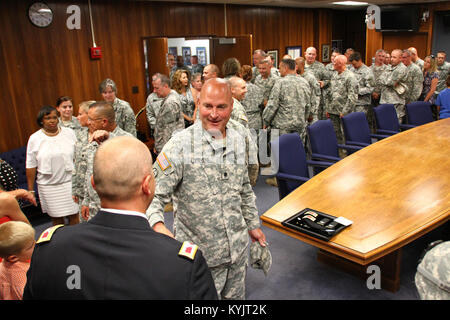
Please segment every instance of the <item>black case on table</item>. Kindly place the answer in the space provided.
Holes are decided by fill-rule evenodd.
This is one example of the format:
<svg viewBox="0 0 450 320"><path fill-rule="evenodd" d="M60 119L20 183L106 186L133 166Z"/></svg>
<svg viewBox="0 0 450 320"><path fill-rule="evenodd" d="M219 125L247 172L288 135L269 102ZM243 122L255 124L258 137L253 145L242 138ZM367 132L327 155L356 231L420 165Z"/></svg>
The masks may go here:
<svg viewBox="0 0 450 320"><path fill-rule="evenodd" d="M301 211L295 214L282 222L282 225L291 229L304 233L321 240L328 241L334 236L344 229L347 226L337 223L334 228L329 228L325 227L330 223L333 222L336 217L310 208L306 208ZM317 227L317 223L326 218L331 220L324 224L324 226L318 225ZM305 217L309 215L313 216L317 214L315 221L310 220L308 222Z"/></svg>

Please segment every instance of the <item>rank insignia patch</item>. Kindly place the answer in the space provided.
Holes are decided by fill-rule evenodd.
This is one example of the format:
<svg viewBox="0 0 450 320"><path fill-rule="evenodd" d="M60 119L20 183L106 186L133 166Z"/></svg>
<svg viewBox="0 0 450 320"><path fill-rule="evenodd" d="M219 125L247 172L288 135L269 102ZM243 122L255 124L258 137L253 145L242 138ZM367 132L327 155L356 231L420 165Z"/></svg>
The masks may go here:
<svg viewBox="0 0 450 320"><path fill-rule="evenodd" d="M187 241L185 241L182 246L178 254L181 256L187 257L188 258L192 260L194 260L196 252L197 252L198 248L198 246L191 243Z"/></svg>
<svg viewBox="0 0 450 320"><path fill-rule="evenodd" d="M58 224L60 225L56 225L47 229L43 232L42 233L39 238L36 242L37 244L50 241L52 237L54 232L59 228L65 226L62 224Z"/></svg>

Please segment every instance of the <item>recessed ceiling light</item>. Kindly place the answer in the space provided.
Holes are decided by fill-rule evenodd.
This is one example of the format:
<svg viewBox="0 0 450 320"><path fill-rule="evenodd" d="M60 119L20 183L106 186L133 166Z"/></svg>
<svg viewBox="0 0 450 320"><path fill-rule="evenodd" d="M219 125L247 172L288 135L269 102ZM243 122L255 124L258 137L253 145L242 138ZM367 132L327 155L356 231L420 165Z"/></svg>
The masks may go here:
<svg viewBox="0 0 450 320"><path fill-rule="evenodd" d="M366 2L350 1L341 1L339 2L333 2L331 3L335 5L339 5L356 6L364 6L370 4Z"/></svg>

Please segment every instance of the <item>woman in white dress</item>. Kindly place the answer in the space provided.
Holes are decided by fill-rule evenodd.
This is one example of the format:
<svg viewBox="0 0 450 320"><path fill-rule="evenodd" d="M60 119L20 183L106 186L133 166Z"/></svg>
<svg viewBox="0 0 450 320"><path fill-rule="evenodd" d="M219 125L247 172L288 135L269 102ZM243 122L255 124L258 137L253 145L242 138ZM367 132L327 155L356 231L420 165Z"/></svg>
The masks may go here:
<svg viewBox="0 0 450 320"><path fill-rule="evenodd" d="M72 129L59 126L58 111L53 107L44 105L38 113L37 122L41 129L31 135L28 142L27 148L26 171L28 186L28 191L34 192L34 183L36 179L42 211L50 216L54 225L60 224L64 224L64 217L68 217L69 224L74 224L79 223L78 206L72 199L72 172L74 168L73 158L76 139L75 133Z"/></svg>

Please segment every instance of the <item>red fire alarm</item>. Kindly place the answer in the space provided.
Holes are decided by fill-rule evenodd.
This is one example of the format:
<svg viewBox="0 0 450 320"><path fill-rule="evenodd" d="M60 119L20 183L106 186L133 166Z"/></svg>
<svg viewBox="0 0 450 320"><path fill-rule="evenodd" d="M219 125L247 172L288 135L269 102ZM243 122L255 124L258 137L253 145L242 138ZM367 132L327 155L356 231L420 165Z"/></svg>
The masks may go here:
<svg viewBox="0 0 450 320"><path fill-rule="evenodd" d="M90 49L90 53L91 59L99 59L103 56L102 55L101 47L91 47Z"/></svg>

